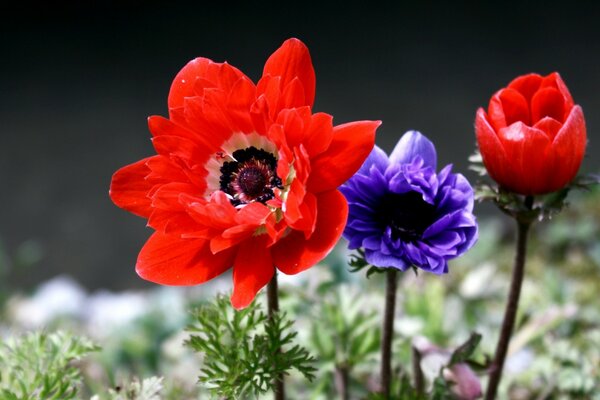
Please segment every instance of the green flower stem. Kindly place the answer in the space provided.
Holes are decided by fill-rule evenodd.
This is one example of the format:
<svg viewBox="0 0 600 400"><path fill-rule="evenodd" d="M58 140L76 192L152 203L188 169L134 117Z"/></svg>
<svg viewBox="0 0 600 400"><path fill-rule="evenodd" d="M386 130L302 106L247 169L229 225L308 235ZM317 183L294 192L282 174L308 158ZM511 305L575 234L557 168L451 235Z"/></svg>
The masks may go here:
<svg viewBox="0 0 600 400"><path fill-rule="evenodd" d="M271 280L267 286L268 308L268 316L272 319L279 311L278 292L277 273L276 270ZM274 400L285 400L285 391L284 378L283 374L279 374L275 379L274 386Z"/></svg>
<svg viewBox="0 0 600 400"><path fill-rule="evenodd" d="M387 400L390 396L391 376L391 348L394 331L394 324L397 284L397 270L394 268L389 268L386 272L386 297L382 335L381 352L381 393Z"/></svg>
<svg viewBox="0 0 600 400"><path fill-rule="evenodd" d="M414 386L415 390L418 395L424 396L425 392L425 380L421 366L421 354L416 347L412 346L412 362L414 381Z"/></svg>
<svg viewBox="0 0 600 400"><path fill-rule="evenodd" d="M516 252L510 288L500 335L497 345L495 355L490 368L490 375L485 400L492 400L496 398L498 387L502 377L503 368L511 336L514 328L524 273L526 254L528 232L532 222L527 220L521 220L517 215L517 233ZM533 202L533 198L529 195L524 202L527 208L531 209Z"/></svg>
<svg viewBox="0 0 600 400"><path fill-rule="evenodd" d="M349 371L347 365L336 365L335 370L334 380L337 392L338 392L340 400L349 400L348 386L349 376Z"/></svg>

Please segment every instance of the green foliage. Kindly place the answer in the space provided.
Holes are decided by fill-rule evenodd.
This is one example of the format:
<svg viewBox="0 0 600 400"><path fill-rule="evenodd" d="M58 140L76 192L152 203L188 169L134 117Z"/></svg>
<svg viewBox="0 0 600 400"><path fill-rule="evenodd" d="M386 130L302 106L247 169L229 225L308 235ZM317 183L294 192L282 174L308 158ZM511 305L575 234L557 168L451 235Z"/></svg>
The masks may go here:
<svg viewBox="0 0 600 400"><path fill-rule="evenodd" d="M413 356L418 358L412 362L414 375L418 373L430 382L430 390L425 398L439 400L451 400L457 398L457 393L453 390L457 384L467 385L472 389L478 388L479 384L470 374L464 374L474 363L482 369L487 369L488 365L482 365L473 359L476 351L482 339L482 335L473 332L466 341L457 347L451 352L447 350L438 348L431 344L424 343L413 348ZM402 383L406 388L405 390L408 394L406 398L418 398L410 386L410 382ZM458 364L463 364L462 373L457 375L453 372L458 366ZM416 369L418 364L419 371Z"/></svg>
<svg viewBox="0 0 600 400"><path fill-rule="evenodd" d="M429 396L424 393L419 393L411 384L409 376L405 374L403 374L400 379L399 386L400 386L399 393L397 397L393 397L393 399L402 400L429 400Z"/></svg>
<svg viewBox="0 0 600 400"><path fill-rule="evenodd" d="M386 272L386 268L381 268L370 265L366 260L365 253L363 249L357 249L356 252L350 255L349 266L349 270L354 273L359 272L366 269L366 277L369 278L374 274L377 274Z"/></svg>
<svg viewBox="0 0 600 400"><path fill-rule="evenodd" d="M531 396L544 394L553 398L562 399L580 398L585 399L600 399L600 329L594 328L584 332L580 341L547 335L543 339L547 352L538 355L528 370L521 375L514 386L527 391ZM523 388L523 382L534 382L533 376L539 380L539 384L535 385L529 384Z"/></svg>
<svg viewBox="0 0 600 400"><path fill-rule="evenodd" d="M448 334L444 331L443 323L445 314L446 292L446 288L443 282L438 279L429 279L426 285L420 287L416 285L403 288L405 298L404 301L404 312L407 316L411 316L422 321L423 325L422 329L420 333L434 342L443 345L448 341Z"/></svg>
<svg viewBox="0 0 600 400"><path fill-rule="evenodd" d="M477 148L473 154L469 156L468 160L470 164L469 165L469 169L475 172L480 176L486 176L487 174L487 170L484 165L482 156L479 150Z"/></svg>
<svg viewBox="0 0 600 400"><path fill-rule="evenodd" d="M432 400L455 400L456 396L453 395L451 391L451 384L441 376L439 376L433 381L433 385L431 394L429 398Z"/></svg>
<svg viewBox="0 0 600 400"><path fill-rule="evenodd" d="M492 201L500 210L522 222L531 222L551 219L560 213L568 204L567 197L573 189L590 190L594 188L600 181L600 176L591 174L576 177L569 185L558 191L545 195L535 197L535 202L528 205L526 196L519 195L505 190L494 183L492 184L479 182L475 187L475 196L478 201Z"/></svg>
<svg viewBox="0 0 600 400"><path fill-rule="evenodd" d="M89 353L99 349L87 339L70 335L62 332L48 334L40 332L35 332L10 340L0 347L0 364L2 368L0 372L0 393L2 399L11 400L67 400L76 398L81 381L80 371L72 364Z"/></svg>
<svg viewBox="0 0 600 400"><path fill-rule="evenodd" d="M380 341L380 329L378 315L375 311L365 311L363 305L355 300L358 293L350 293L347 287L338 287L323 298L311 321L309 345L317 354L320 365L318 378L313 393L313 397L320 395L330 398L335 397L334 377L337 370L344 370L348 375L349 384L359 391L363 385L359 384L354 376L356 368L360 366L372 370L375 366L370 367L379 353Z"/></svg>
<svg viewBox="0 0 600 400"><path fill-rule="evenodd" d="M204 362L199 379L214 394L228 398L244 398L251 395L256 396L272 389L274 378L281 374L288 374L290 370L297 369L307 380L313 380L315 368L311 365L315 361L304 348L293 344L297 331L290 332L293 323L280 313L269 319L255 303L240 311L232 310L228 298L222 295L217 297L215 302L201 307L194 313L194 323L187 328L193 334L185 344L204 355Z"/></svg>
<svg viewBox="0 0 600 400"><path fill-rule="evenodd" d="M95 394L94 400L194 400L210 398L205 386L212 386L212 394L221 393L202 371L204 385L198 385L195 378L201 367L208 368L211 361L223 370L238 362L239 381L248 378L260 355L262 367L272 365L268 353L270 339L265 330L266 317L256 309L250 323L243 312L234 323L234 313L225 298L217 312L206 316L220 336L211 353L203 351L204 361L180 345L186 336L181 332L189 320L184 310L205 301L201 292L160 288L141 292L150 311L99 336L104 351L83 360L60 361L70 352L41 346L38 339L17 338L0 345L0 400L53 398L52 393L40 395L45 379L49 388L59 378L66 391L53 397L63 399L88 399ZM536 225L532 232L518 320L511 342L511 350L498 398L567 399L600 399L600 312L598 307L599 279L593 279L600 271L600 186L590 190L569 192L570 205L548 223ZM446 379L452 378L447 367L453 348L474 329L484 334L475 355L467 356L474 344L460 346L455 352L456 361L463 361L480 374L489 364L484 355L493 353L504 306L514 250L514 229L509 218L494 219L482 214L478 244L467 255L451 262L449 275L403 274L399 284L394 346L394 380L390 399L417 400L448 398L460 388ZM346 372L349 398L383 400L382 396L375 393L378 373L380 318L383 306L383 276L378 274L366 280L363 275L348 272L346 248L342 242L321 266L306 271L291 285L281 285L281 305L294 320L298 343L305 346L316 356L314 381L308 385L301 372L292 371L286 378L286 393L290 399L329 400L340 396L335 380L336 372ZM419 394L413 386L410 339L418 335L428 337L447 357L437 364L422 362L423 372L427 372L425 394ZM0 250L0 278L39 258L41 249L30 243L9 254ZM9 302L1 305L2 329L10 331L23 329L16 312L28 302L27 294L12 294L14 287L4 292ZM61 316L49 326L64 324L84 334L99 333L85 319ZM230 329L223 323L245 325L245 341L233 340ZM560 196L537 197L534 207L548 207L560 200ZM165 376L164 380L132 380L133 376L146 376ZM256 398L251 385L239 398ZM363 259L356 266L371 268ZM206 339L210 337L200 332L191 333ZM233 376L233 370L219 376ZM0 281L0 299L4 291Z"/></svg>
<svg viewBox="0 0 600 400"><path fill-rule="evenodd" d="M455 349L451 355L451 357L448 366L451 366L459 363L463 363L468 361L472 357L480 342L482 337L479 333L473 332L467 341Z"/></svg>
<svg viewBox="0 0 600 400"><path fill-rule="evenodd" d="M390 269L374 266L369 264L365 257L364 249L360 248L356 250L355 249L355 253L351 254L348 264L349 264L349 271L353 273L362 271L366 269L366 278L368 279L374 274L380 274L385 273ZM417 267L413 266L411 268L416 275L418 275L418 271Z"/></svg>

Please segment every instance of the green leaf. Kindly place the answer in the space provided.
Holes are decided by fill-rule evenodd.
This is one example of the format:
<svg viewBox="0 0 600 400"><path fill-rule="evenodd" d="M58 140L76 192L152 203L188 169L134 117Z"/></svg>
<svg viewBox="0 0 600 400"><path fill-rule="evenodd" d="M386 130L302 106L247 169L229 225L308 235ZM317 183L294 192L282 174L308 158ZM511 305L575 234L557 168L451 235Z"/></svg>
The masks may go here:
<svg viewBox="0 0 600 400"><path fill-rule="evenodd" d="M90 353L100 349L86 338L73 336L62 332L50 333L35 332L10 339L0 346L0 362L3 372L0 376L0 392L4 398L35 399L39 398L67 400L76 398L81 381L81 375L79 370L73 366L73 361L78 360Z"/></svg>
<svg viewBox="0 0 600 400"><path fill-rule="evenodd" d="M480 342L482 337L480 333L472 332L468 340L456 348L453 352L450 359L448 366L451 366L460 363L466 362L473 354Z"/></svg>
<svg viewBox="0 0 600 400"><path fill-rule="evenodd" d="M313 379L316 370L312 365L315 361L304 348L294 343L297 333L291 330L293 322L285 317L285 313L278 313L269 318L260 310L255 302L243 310L237 311L232 308L227 297L221 295L213 302L194 311L194 322L187 330L194 333L186 342L187 346L204 355L204 365L201 370L199 380L205 387L215 395L228 398L243 398L249 396L256 397L272 389L274 378L282 374L288 374L291 369L297 370L308 380Z"/></svg>

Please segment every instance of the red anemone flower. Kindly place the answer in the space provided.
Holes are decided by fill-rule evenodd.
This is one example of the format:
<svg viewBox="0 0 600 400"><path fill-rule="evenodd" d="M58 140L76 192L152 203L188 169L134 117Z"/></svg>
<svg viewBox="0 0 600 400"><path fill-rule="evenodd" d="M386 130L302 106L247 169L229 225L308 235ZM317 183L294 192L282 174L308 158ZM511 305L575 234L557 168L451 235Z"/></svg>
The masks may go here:
<svg viewBox="0 0 600 400"><path fill-rule="evenodd" d="M586 144L586 125L581 107L575 104L567 87L557 72L543 77L537 74L523 75L513 80L507 87L500 90L491 97L487 113L482 107L477 112L475 125L478 144L486 168L492 178L504 188L519 194L530 195L544 194L559 190L569 183L576 175L584 156Z"/></svg>
<svg viewBox="0 0 600 400"><path fill-rule="evenodd" d="M333 126L331 115L312 112L315 89L315 76L308 48L298 39L289 39L266 62L261 79L256 85L238 69L226 63L217 63L205 58L192 59L175 77L168 96L169 119L153 115L148 121L156 154L122 168L113 175L110 191L111 198L116 205L147 219L149 226L155 230L137 257L136 271L144 279L166 285L193 285L205 282L233 267L233 292L231 300L234 307L242 308L250 304L258 291L268 283L277 269L286 274L296 274L310 267L324 258L342 234L348 213L347 201L337 188L357 171L373 147L378 121L362 121Z"/></svg>

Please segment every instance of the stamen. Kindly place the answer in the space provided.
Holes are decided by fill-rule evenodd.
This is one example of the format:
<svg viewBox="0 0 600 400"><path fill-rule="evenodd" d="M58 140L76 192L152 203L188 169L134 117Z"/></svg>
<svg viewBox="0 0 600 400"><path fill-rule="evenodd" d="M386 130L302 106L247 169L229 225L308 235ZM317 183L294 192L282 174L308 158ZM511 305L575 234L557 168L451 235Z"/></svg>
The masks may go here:
<svg viewBox="0 0 600 400"><path fill-rule="evenodd" d="M410 242L420 239L423 233L436 219L436 207L433 205L424 201L421 194L414 191L398 194L393 193L389 194L383 198L379 208L383 211L381 214L386 217L381 222L390 226L393 240L401 240L405 242Z"/></svg>
<svg viewBox="0 0 600 400"><path fill-rule="evenodd" d="M236 206L245 204L256 201L264 203L274 197L273 188L281 188L281 180L276 174L277 161L273 154L261 149L252 146L247 148L234 151L232 154L234 161L224 162L220 170L221 174L219 181L220 189L226 193L231 197L231 203Z"/></svg>

